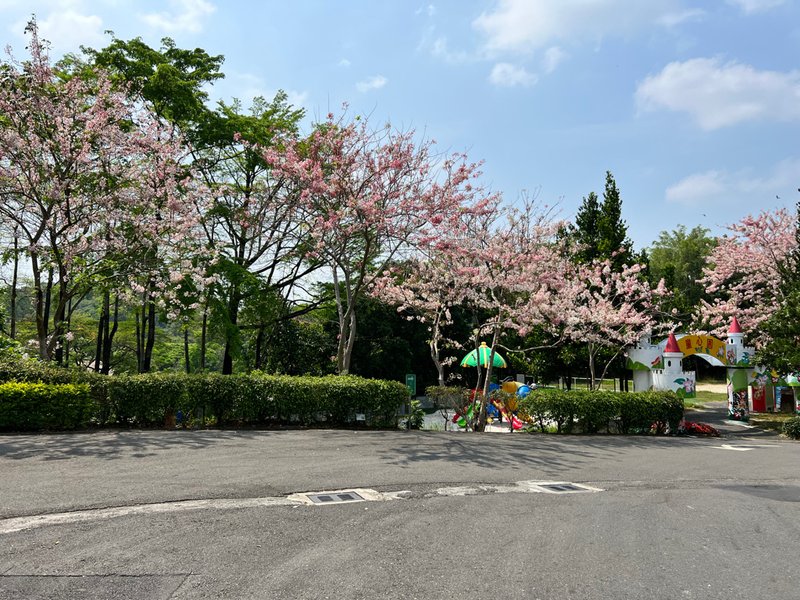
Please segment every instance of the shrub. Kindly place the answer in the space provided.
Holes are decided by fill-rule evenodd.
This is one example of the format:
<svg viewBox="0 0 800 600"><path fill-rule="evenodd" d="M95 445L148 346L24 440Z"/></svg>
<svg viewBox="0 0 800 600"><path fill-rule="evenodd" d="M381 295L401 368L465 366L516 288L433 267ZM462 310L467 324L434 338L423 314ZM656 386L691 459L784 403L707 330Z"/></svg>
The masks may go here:
<svg viewBox="0 0 800 600"><path fill-rule="evenodd" d="M299 377L268 375L257 372L245 375L161 373L114 376L65 369L4 353L0 355L0 380L44 384L48 388L63 385L74 385L87 392L90 398L88 419L96 424L116 423L124 425L153 426L172 423L175 415L180 411L187 421L212 415L218 425L273 424L299 423L309 425L322 422L340 426L355 421L357 412L366 415L367 424L381 427L396 426L398 408L408 401L408 389L400 382L364 379L354 376ZM25 428L76 427L73 416L66 414L63 425L51 425L53 417L36 426L36 418L31 417Z"/></svg>
<svg viewBox="0 0 800 600"><path fill-rule="evenodd" d="M398 382L369 380L352 376L302 377L267 375L255 373L247 375L195 374L146 374L111 378L109 385L109 397L118 422L148 426L161 423L166 416L181 411L188 418L202 414L213 415L219 425L230 424L300 423L306 425L323 422L341 426L354 421L356 413L365 413L370 424L384 426L394 424L398 408L408 399L407 387Z"/></svg>
<svg viewBox="0 0 800 600"><path fill-rule="evenodd" d="M612 424L616 424L619 433L663 433L676 431L683 415L683 405L679 397L672 392L653 391L649 392L620 393L600 391L533 390L528 396L520 400L520 408L533 418L542 432L546 432L551 425L555 424L558 433L570 433L577 428L586 433L594 433L604 430L610 433Z"/></svg>
<svg viewBox="0 0 800 600"><path fill-rule="evenodd" d="M53 384L85 384L89 386L92 398L95 404L95 412L93 416L93 422L101 425L107 423L111 417L111 409L108 399L107 384L110 377L89 371L63 368L34 359L23 357L15 353L0 350L0 382L23 382Z"/></svg>
<svg viewBox="0 0 800 600"><path fill-rule="evenodd" d="M800 416L795 416L785 422L782 429L783 433L791 439L800 440Z"/></svg>
<svg viewBox="0 0 800 600"><path fill-rule="evenodd" d="M87 426L96 412L97 407L91 394L89 386L85 384L52 384L21 382L7 382L0 384L0 430L74 429Z"/></svg>

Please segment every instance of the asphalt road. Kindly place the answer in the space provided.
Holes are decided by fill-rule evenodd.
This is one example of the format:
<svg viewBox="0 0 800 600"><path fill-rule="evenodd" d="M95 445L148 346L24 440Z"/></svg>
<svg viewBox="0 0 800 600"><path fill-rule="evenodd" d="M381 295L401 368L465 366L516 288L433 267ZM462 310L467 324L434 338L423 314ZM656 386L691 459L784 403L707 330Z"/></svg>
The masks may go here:
<svg viewBox="0 0 800 600"><path fill-rule="evenodd" d="M0 599L21 598L599 598L603 599L652 598L800 598L800 444L728 424L724 439L600 436L482 435L434 432L274 431L120 432L0 436ZM309 506L291 494L360 488L377 501ZM550 493L530 481L580 483L571 494Z"/></svg>

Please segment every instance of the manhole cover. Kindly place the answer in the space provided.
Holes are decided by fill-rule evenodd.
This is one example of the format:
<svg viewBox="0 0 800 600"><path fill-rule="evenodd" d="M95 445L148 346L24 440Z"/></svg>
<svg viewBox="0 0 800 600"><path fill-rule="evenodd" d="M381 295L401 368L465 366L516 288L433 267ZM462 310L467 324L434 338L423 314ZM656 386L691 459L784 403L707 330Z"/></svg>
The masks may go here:
<svg viewBox="0 0 800 600"><path fill-rule="evenodd" d="M553 493L565 493L588 492L594 490L572 483L551 483L549 484L538 484L538 486L546 491Z"/></svg>
<svg viewBox="0 0 800 600"><path fill-rule="evenodd" d="M305 496L315 504L328 504L365 501L365 499L357 493L353 491L347 491L345 492L319 493L315 494L308 494Z"/></svg>

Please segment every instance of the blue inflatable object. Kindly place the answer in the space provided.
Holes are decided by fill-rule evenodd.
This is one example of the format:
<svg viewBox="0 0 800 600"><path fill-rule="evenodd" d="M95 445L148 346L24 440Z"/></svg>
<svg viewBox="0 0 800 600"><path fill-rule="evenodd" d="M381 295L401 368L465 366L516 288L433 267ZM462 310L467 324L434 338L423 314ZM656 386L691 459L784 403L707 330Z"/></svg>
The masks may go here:
<svg viewBox="0 0 800 600"><path fill-rule="evenodd" d="M489 391L492 392L501 389L501 387L499 384L495 383L490 383L489 386Z"/></svg>
<svg viewBox="0 0 800 600"><path fill-rule="evenodd" d="M531 392L531 388L526 385L522 385L517 388L516 395L521 398L525 397Z"/></svg>

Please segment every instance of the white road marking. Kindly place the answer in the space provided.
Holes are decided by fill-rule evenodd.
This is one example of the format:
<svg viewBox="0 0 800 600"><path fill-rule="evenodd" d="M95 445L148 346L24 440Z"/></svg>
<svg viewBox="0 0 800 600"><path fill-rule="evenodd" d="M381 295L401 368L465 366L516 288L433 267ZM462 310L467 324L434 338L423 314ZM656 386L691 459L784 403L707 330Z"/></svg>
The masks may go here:
<svg viewBox="0 0 800 600"><path fill-rule="evenodd" d="M723 445L715 447L719 449L738 451L748 451L757 448L769 448L776 447L773 445L756 445L752 444L744 445L739 445L735 446L728 444L723 444Z"/></svg>
<svg viewBox="0 0 800 600"><path fill-rule="evenodd" d="M413 498L413 492L406 490L390 492L379 492L375 490L362 488L347 488L349 489L297 493L282 497L272 497L233 499L208 499L167 502L108 508L89 509L58 513L0 519L0 535L13 533L51 525L58 525L107 520L119 517L138 515L165 514L193 510L228 510L280 506L321 506L325 504L315 504L308 498L308 494L333 494L347 492L356 492L367 502L393 501ZM521 481L508 484L484 484L472 486L445 487L436 489L426 496L463 496L480 494L529 493L555 493L600 492L602 489L586 485L562 481ZM571 491L559 492L541 486L568 484L581 489ZM349 502L331 504L353 504Z"/></svg>

